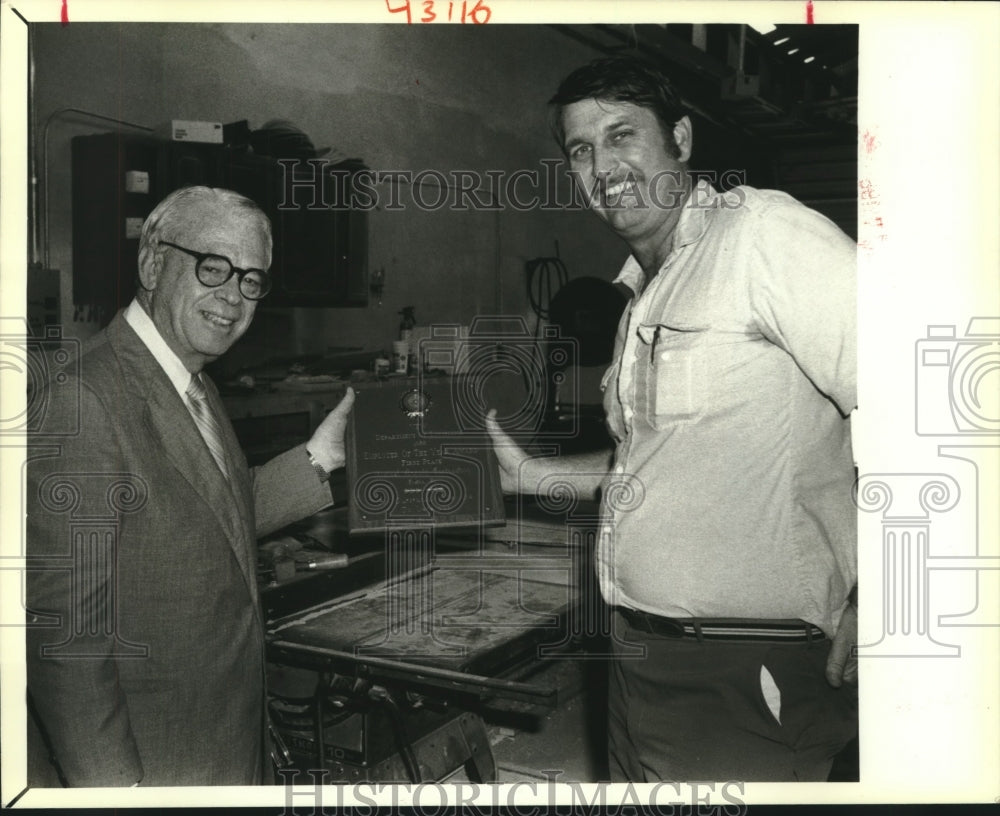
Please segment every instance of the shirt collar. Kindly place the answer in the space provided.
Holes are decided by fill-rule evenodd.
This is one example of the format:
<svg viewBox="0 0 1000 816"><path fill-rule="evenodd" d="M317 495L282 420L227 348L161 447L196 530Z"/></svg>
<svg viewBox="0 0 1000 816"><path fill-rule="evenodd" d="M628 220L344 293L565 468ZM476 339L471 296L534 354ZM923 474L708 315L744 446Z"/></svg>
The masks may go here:
<svg viewBox="0 0 1000 816"><path fill-rule="evenodd" d="M699 179L696 183L684 204L678 223L673 232L673 246L670 255L682 247L700 240L708 228L709 220L717 207L716 199L719 194L706 179ZM644 271L634 256L630 256L613 282L625 284L638 296L645 286L646 280Z"/></svg>
<svg viewBox="0 0 1000 816"><path fill-rule="evenodd" d="M192 376L180 359L168 345L159 332L152 319L138 301L134 299L124 311L124 318L147 347L168 377L180 396L184 398Z"/></svg>

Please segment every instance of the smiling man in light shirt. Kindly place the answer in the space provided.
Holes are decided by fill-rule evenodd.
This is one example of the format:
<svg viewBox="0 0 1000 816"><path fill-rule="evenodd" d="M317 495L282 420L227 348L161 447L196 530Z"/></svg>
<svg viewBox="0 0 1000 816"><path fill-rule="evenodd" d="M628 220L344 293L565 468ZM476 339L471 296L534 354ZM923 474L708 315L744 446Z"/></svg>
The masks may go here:
<svg viewBox="0 0 1000 816"><path fill-rule="evenodd" d="M268 219L253 202L228 190L193 187L174 192L158 205L144 223L139 250L139 292L134 301L83 347L76 387L51 389L47 411L60 428L77 415L81 432L58 443L39 439L29 459L27 494L27 547L33 563L64 562L74 536L64 497L75 497L80 514L117 510L114 547L91 541L68 569L30 570L28 577L29 784L37 786L248 785L268 780L264 677L264 638L255 571L257 538L331 504L328 474L345 463L343 434L353 392L322 422L307 443L249 470L216 389L201 369L224 353L248 330L258 302L270 290L271 231Z"/></svg>
<svg viewBox="0 0 1000 816"><path fill-rule="evenodd" d="M609 762L612 781L704 780L825 781L834 757L857 732L855 585L857 570L853 464L849 416L856 406L855 244L831 222L783 193L742 186L723 193L688 173L696 134L685 107L665 76L636 58L621 56L598 59L567 76L552 100L557 140L592 211L625 242L631 254L616 279L633 293L619 326L613 360L602 381L607 422L616 449L573 457L529 458L489 419L505 491L535 494L541 484L574 485L581 495L602 495L596 559L602 595L614 612L609 687Z"/></svg>

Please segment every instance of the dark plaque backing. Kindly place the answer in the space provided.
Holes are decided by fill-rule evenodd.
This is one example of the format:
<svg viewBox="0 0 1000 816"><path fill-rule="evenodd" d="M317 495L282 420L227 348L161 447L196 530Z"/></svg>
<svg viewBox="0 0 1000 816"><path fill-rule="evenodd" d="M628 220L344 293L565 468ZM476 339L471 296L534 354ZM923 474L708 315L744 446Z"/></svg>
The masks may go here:
<svg viewBox="0 0 1000 816"><path fill-rule="evenodd" d="M448 377L391 378L380 383L355 386L356 398L347 433L348 521L350 533L364 533L411 527L497 526L506 523L497 459L477 417L478 427L468 425L461 405L456 406L455 379Z"/></svg>

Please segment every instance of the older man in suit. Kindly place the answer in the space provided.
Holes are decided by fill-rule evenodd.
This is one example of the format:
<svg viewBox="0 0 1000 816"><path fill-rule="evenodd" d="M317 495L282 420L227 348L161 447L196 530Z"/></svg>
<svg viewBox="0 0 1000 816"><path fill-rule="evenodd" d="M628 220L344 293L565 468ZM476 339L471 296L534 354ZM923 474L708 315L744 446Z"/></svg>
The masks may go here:
<svg viewBox="0 0 1000 816"><path fill-rule="evenodd" d="M255 540L260 536L331 504L327 474L344 463L343 430L354 397L351 391L306 442L256 469L248 469L218 394L201 368L227 351L250 325L257 303L270 287L271 233L267 217L249 200L227 190L193 187L174 192L159 204L144 224L139 251L140 294L81 352L79 388L52 390L46 421L63 427L79 412L80 433L53 446L33 445L28 461L28 557L44 567L28 573L28 687L34 742L49 750L29 752L53 762L29 762L29 784L52 784L56 768L62 785L79 786L254 784L267 780L263 628L255 579ZM112 542L81 532L81 520L108 515L114 509L116 534Z"/></svg>

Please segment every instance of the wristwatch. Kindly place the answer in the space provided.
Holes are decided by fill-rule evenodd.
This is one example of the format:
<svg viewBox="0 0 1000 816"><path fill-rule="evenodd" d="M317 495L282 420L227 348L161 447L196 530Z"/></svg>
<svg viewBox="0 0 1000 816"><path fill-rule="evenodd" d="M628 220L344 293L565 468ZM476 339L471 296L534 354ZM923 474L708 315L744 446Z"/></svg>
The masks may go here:
<svg viewBox="0 0 1000 816"><path fill-rule="evenodd" d="M321 483L325 483L329 481L330 473L322 466L311 452L306 448L306 452L310 464L316 473Z"/></svg>

